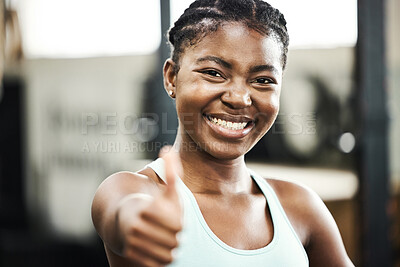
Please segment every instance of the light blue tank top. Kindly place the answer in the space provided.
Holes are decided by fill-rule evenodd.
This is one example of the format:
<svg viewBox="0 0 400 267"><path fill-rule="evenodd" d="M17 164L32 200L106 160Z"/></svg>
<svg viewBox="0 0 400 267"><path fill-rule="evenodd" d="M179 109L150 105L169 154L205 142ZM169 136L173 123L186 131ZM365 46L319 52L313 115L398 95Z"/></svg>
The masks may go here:
<svg viewBox="0 0 400 267"><path fill-rule="evenodd" d="M258 249L248 250L237 249L230 246L225 243L216 236L208 226L192 193L182 180L178 179L177 188L183 207L183 229L179 237L179 244L174 262L168 267L262 267L298 267L309 266L308 258L303 246L290 223L274 191L267 182L249 169L249 171L252 177L263 193L267 200L273 224L274 233L272 241L266 246ZM160 158L146 166L153 169L160 178L165 182L165 176L164 161Z"/></svg>

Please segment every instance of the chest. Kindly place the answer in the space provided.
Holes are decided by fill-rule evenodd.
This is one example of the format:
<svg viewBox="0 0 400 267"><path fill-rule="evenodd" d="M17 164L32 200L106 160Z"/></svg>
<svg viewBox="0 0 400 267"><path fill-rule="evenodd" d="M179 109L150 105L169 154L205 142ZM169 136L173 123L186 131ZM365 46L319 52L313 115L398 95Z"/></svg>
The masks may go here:
<svg viewBox="0 0 400 267"><path fill-rule="evenodd" d="M225 197L202 195L194 195L202 215L207 225L210 229L221 241L230 246L235 248L249 250L264 247L272 241L274 233L274 228L267 202L264 195L260 194L249 196L243 196Z"/></svg>

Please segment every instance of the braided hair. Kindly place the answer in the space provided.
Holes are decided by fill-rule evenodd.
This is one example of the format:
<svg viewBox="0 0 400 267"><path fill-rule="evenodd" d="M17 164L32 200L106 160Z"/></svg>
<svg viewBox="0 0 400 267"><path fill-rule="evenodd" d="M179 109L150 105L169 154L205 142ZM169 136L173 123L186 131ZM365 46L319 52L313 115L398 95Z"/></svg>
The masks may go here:
<svg viewBox="0 0 400 267"><path fill-rule="evenodd" d="M220 26L225 22L239 22L243 23L248 27L268 36L274 36L281 44L282 51L281 62L284 70L286 65L289 39L285 19L278 9L273 8L270 4L261 0L197 0L188 7L167 34L171 50L171 57L175 64L175 72L179 72L179 60L186 47L196 45L205 36L209 33L217 31Z"/></svg>

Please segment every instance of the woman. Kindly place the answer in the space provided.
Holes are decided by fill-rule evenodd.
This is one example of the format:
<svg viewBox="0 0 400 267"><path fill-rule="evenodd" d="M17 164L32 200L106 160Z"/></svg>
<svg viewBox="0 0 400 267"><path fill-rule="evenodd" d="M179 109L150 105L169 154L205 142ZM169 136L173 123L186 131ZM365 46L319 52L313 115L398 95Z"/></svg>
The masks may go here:
<svg viewBox="0 0 400 267"><path fill-rule="evenodd" d="M111 266L215 266L353 266L347 255L337 227L331 215L317 195L305 187L289 182L261 178L246 167L244 156L271 127L278 113L280 92L288 45L288 37L285 20L282 14L265 2L257 0L198 0L193 3L178 20L168 34L173 56L164 63L164 86L171 98L175 99L179 123L177 136L172 151L162 153L161 158L136 173L122 172L112 175L101 184L94 198L92 209L93 222L104 243L108 258Z"/></svg>

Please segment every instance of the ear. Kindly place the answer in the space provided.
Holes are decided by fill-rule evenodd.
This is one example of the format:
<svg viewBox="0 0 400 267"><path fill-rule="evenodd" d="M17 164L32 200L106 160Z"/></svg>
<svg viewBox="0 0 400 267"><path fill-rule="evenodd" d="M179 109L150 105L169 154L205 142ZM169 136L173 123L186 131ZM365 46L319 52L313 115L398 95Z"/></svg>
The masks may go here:
<svg viewBox="0 0 400 267"><path fill-rule="evenodd" d="M167 92L167 93L171 98L175 98L176 92L176 76L177 76L174 70L175 63L173 62L171 58L170 58L165 61L163 69L164 85L164 87Z"/></svg>

